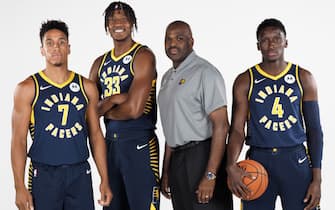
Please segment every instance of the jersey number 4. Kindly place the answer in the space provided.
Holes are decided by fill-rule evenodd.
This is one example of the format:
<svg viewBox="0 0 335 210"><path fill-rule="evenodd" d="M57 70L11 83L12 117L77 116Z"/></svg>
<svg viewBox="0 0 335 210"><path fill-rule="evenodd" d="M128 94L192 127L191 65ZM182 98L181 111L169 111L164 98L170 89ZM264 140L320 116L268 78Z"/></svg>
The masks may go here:
<svg viewBox="0 0 335 210"><path fill-rule="evenodd" d="M274 102L272 108L271 114L273 115L277 115L279 117L277 118L282 118L284 113L284 111L282 105L281 103L280 105L280 97L275 97Z"/></svg>

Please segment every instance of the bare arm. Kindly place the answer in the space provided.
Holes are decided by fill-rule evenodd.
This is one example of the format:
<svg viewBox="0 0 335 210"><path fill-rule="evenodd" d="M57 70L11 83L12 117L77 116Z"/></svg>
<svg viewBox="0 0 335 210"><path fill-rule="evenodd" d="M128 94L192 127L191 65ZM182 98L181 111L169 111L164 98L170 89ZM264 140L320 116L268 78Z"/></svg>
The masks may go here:
<svg viewBox="0 0 335 210"><path fill-rule="evenodd" d="M313 209L319 204L321 196L321 168L317 168L316 167L312 168L312 174L313 178L305 197L304 202L308 203L308 204L305 209ZM303 88L304 93L303 98L303 102L310 101L311 101L318 102L317 87L316 81L310 72L304 69L301 69L300 73L300 77ZM311 148L315 145L318 145L320 143L316 142L312 143L311 141L321 141L322 143L322 136L320 140L318 135L315 139L312 127L307 125L306 127L307 139L307 144L309 148L310 153L314 152L314 148ZM304 108L304 116L309 115L306 112Z"/></svg>
<svg viewBox="0 0 335 210"><path fill-rule="evenodd" d="M210 121L211 119L213 132L212 136L210 153L206 171L204 172L204 176L200 182L198 187L197 194L198 199L199 203L207 203L213 196L215 185L215 180L208 180L205 176L205 172L212 172L217 174L218 169L222 159L225 149L226 140L229 127L228 117L227 110L226 106L217 109L210 113L209 117Z"/></svg>
<svg viewBox="0 0 335 210"><path fill-rule="evenodd" d="M19 84L16 88L14 96L14 106L12 114L12 131L11 154L11 160L15 186L16 192L16 204L19 209L30 209L33 205L32 201L32 197L30 193L27 189L24 183L26 161L27 157L27 136L29 127L31 112L32 110L31 105L34 97L35 91L35 87L32 78L29 78Z"/></svg>
<svg viewBox="0 0 335 210"><path fill-rule="evenodd" d="M161 185L162 193L166 198L170 199L171 197L171 195L169 183L169 176L168 178L170 163L172 152L172 148L165 143L165 148L163 164L161 181Z"/></svg>
<svg viewBox="0 0 335 210"><path fill-rule="evenodd" d="M134 78L128 92L128 96L126 101L120 104L116 107L106 113L105 117L110 119L117 120L121 120L136 119L142 115L145 107L145 105L149 96L152 85L152 81L156 79L156 63L154 55L150 50L146 48L142 48L138 53L135 58L133 65L134 71Z"/></svg>
<svg viewBox="0 0 335 210"><path fill-rule="evenodd" d="M119 95L115 95L102 99L98 98L100 99L98 103L98 115L99 117L104 115L107 111L111 109L116 105L122 103L127 100L128 94L117 94ZM89 75L89 79L93 81L96 85L98 89L100 97L102 94L101 88L98 76L98 72L102 61L103 59L103 55L96 59L92 65Z"/></svg>
<svg viewBox="0 0 335 210"><path fill-rule="evenodd" d="M238 76L235 81L233 87L233 96L232 119L231 124L228 141L227 152L227 171L229 180L228 181L228 186L230 186L231 190L236 196L241 197L247 197L248 190L242 182L241 177L245 175L243 171L238 167L236 163L239 157L240 153L242 149L245 138L245 131L244 131L248 113L248 95L250 80L248 70Z"/></svg>
<svg viewBox="0 0 335 210"><path fill-rule="evenodd" d="M104 206L108 206L112 198L112 193L109 187L107 163L106 146L100 126L97 111L98 93L94 84L94 83L84 78L84 83L85 91L88 97L89 101L87 111L87 120L89 128L89 141L93 157L97 167L101 180L100 188L101 196L101 200L99 200L99 203Z"/></svg>

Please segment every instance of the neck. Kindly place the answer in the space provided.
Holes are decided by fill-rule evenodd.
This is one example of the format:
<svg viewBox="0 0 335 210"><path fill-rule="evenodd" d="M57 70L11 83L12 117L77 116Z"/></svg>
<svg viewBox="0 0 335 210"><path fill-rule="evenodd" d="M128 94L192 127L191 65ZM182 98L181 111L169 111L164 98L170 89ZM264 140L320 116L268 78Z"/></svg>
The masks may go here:
<svg viewBox="0 0 335 210"><path fill-rule="evenodd" d="M67 69L67 66L59 66L47 65L43 72L49 79L56 83L61 84L65 82L69 78L71 71Z"/></svg>
<svg viewBox="0 0 335 210"><path fill-rule="evenodd" d="M114 56L118 57L119 56L126 52L134 45L135 41L134 42L131 38L130 40L116 41L114 39Z"/></svg>
<svg viewBox="0 0 335 210"><path fill-rule="evenodd" d="M264 62L260 63L260 67L266 72L272 75L277 75L281 73L286 67L287 66L287 62L283 60L271 62L267 62L263 61Z"/></svg>

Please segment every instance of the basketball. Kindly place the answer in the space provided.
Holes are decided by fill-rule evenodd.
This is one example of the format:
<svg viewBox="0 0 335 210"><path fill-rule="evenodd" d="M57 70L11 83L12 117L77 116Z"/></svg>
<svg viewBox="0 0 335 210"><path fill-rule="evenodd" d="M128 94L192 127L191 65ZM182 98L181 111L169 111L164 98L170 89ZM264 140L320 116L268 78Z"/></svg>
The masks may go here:
<svg viewBox="0 0 335 210"><path fill-rule="evenodd" d="M243 160L237 163L240 168L241 168L256 178L252 179L248 177L243 177L243 182L248 188L251 192L249 196L248 200L254 200L258 198L264 193L267 188L268 184L268 176L267 172L263 166L258 162L254 160L246 159L248 160Z"/></svg>

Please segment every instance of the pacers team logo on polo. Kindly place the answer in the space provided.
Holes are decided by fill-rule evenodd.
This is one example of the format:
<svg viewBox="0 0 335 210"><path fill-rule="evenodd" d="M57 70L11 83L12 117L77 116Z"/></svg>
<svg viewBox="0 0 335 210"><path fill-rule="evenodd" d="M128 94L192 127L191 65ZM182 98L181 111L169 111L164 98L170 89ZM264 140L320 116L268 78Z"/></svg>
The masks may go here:
<svg viewBox="0 0 335 210"><path fill-rule="evenodd" d="M69 93L64 94L60 93L58 94L54 94L50 96L46 99L41 107L42 111L50 112L51 117L51 114L56 112L60 119L54 119L53 118L54 122L60 121L60 124L51 122L45 127L45 131L49 132L51 136L62 139L70 139L74 136L78 135L78 134L84 127L78 122L74 122L69 125L69 113L71 110L80 111L86 106L78 100L81 100L76 96L74 96ZM77 89L77 85L80 90L78 83L73 83L71 83L70 88L74 93ZM72 84L74 86L71 88Z"/></svg>
<svg viewBox="0 0 335 210"><path fill-rule="evenodd" d="M259 123L263 125L267 129L274 131L285 131L289 129L298 121L296 117L291 113L287 113L287 109L286 111L283 107L283 103L293 103L297 102L298 96L296 96L293 89L284 85L277 86L276 84L266 86L257 93L258 97L254 100L260 104L266 104L270 103L272 106L270 112L266 112L272 116L265 114L259 119ZM285 77L285 81L289 84L295 83L295 79L292 74L291 77L288 75L286 75L290 77Z"/></svg>

